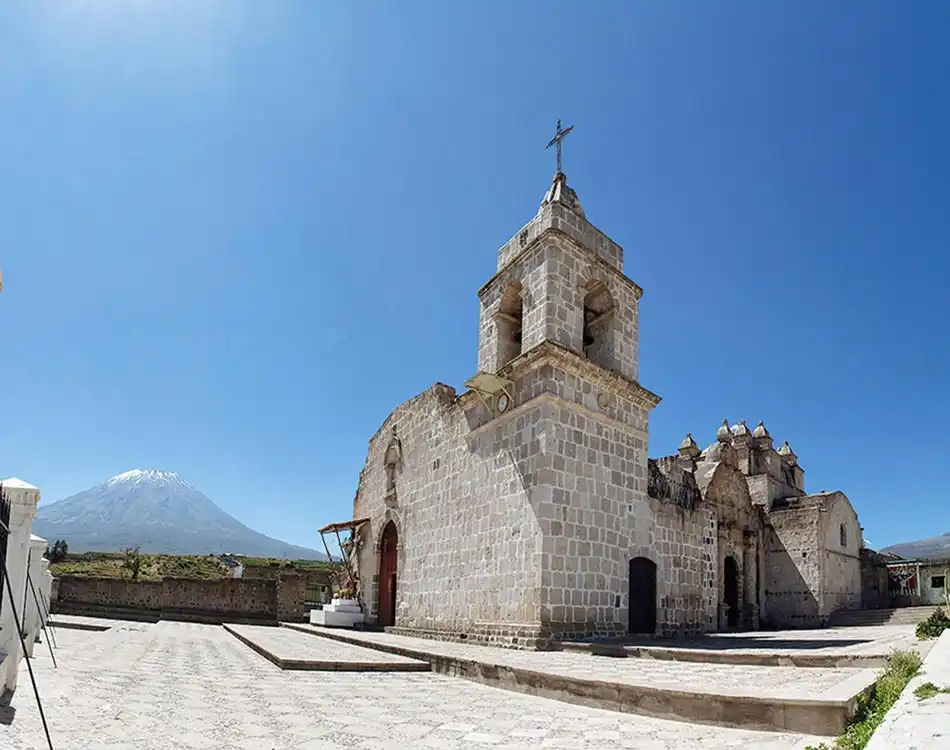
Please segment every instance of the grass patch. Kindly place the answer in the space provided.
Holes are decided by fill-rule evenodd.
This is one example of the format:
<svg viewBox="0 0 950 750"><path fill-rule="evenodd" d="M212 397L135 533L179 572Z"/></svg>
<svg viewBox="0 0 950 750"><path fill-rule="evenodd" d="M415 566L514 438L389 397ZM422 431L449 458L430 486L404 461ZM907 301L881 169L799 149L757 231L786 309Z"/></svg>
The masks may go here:
<svg viewBox="0 0 950 750"><path fill-rule="evenodd" d="M914 691L915 696L920 700L925 700L933 697L939 694L950 694L950 688L941 688L931 682L927 682L917 687Z"/></svg>
<svg viewBox="0 0 950 750"><path fill-rule="evenodd" d="M863 750L884 718L887 712L897 700L908 683L919 670L921 665L921 658L919 653L911 651L895 651L889 658L887 666L878 678L870 694L859 699L856 713L846 732L830 746L824 743L817 746L808 746L805 750Z"/></svg>

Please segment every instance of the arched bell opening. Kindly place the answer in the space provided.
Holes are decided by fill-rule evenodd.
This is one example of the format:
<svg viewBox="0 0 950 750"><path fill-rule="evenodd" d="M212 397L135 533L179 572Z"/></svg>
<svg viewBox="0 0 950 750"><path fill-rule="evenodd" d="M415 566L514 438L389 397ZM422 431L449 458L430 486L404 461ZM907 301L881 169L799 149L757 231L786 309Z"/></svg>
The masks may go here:
<svg viewBox="0 0 950 750"><path fill-rule="evenodd" d="M506 289L501 298L499 310L495 316L498 336L498 363L500 367L523 353L523 322L524 318L523 289L521 282L517 281L511 283Z"/></svg>
<svg viewBox="0 0 950 750"><path fill-rule="evenodd" d="M613 364L613 344L611 335L615 311L614 301L607 287L600 282L588 289L583 302L583 339L582 343L584 355L589 360L606 368L611 368Z"/></svg>

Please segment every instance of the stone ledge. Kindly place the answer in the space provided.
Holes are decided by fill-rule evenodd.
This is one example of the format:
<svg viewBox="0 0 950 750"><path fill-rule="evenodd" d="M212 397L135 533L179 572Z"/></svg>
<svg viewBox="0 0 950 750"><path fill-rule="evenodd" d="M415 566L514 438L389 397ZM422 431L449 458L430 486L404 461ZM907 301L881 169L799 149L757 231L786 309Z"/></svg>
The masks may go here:
<svg viewBox="0 0 950 750"><path fill-rule="evenodd" d="M54 620L51 618L47 621L47 625L51 630L60 629L65 629L96 632L102 632L110 630L112 626L92 623L87 623L72 621Z"/></svg>
<svg viewBox="0 0 950 750"><path fill-rule="evenodd" d="M502 625L483 629L476 627L463 632L446 630L386 627L385 632L396 635L443 642L452 642L524 650L552 650L554 643L550 636L544 634L541 625L507 626Z"/></svg>
<svg viewBox="0 0 950 750"><path fill-rule="evenodd" d="M224 624L223 629L256 652L283 670L367 672L431 672L430 665L425 661L411 659L374 661L368 659L364 661L305 658L301 659L282 656L250 635L243 633L237 628ZM372 654L372 649L363 647L362 650ZM270 627L276 630L276 626Z"/></svg>
<svg viewBox="0 0 950 750"><path fill-rule="evenodd" d="M831 737L842 734L856 711L858 697L871 689L875 676L872 670L867 670L846 681L855 692L848 697L837 693L841 686L813 699L733 695L681 690L587 679L552 674L491 662L491 650L486 647L486 659L482 661L434 653L421 647L413 648L392 644L384 644L337 632L331 632L282 622L282 626L315 636L427 661L431 664L433 671L513 691L591 707L696 723L772 731L784 731Z"/></svg>
<svg viewBox="0 0 950 750"><path fill-rule="evenodd" d="M580 643L561 643L561 650L590 653L594 655L621 658L638 658L699 663L756 666L836 669L841 668L878 668L886 666L888 657L884 655L862 654L823 654L748 652L721 650L639 646L625 646L616 644Z"/></svg>
<svg viewBox="0 0 950 750"><path fill-rule="evenodd" d="M191 622L218 625L226 622L240 624L278 624L273 614L232 613L188 608L140 608L121 605L95 604L72 601L56 601L53 605L51 615L68 615L154 623L161 621Z"/></svg>

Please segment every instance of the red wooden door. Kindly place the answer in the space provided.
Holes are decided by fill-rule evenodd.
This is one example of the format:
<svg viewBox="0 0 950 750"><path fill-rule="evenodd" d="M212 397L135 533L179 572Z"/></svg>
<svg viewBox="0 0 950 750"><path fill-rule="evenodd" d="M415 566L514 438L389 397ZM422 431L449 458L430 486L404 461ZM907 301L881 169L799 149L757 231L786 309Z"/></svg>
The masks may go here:
<svg viewBox="0 0 950 750"><path fill-rule="evenodd" d="M397 548L398 541L396 527L391 520L383 531L380 556L378 624L382 627L395 625L396 595L396 581L398 557Z"/></svg>

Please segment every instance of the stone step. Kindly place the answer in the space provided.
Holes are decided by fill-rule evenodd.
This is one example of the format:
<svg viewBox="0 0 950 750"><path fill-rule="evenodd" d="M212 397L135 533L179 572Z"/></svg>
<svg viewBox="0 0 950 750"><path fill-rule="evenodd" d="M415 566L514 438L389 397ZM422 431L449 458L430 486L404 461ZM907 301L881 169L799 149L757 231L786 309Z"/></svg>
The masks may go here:
<svg viewBox="0 0 950 750"><path fill-rule="evenodd" d="M53 601L52 612L54 616L58 614L81 616L105 619L121 620L156 623L160 620L160 610L148 610L116 606L92 604L68 601Z"/></svg>
<svg viewBox="0 0 950 750"><path fill-rule="evenodd" d="M291 629L273 626L224 624L223 628L253 650L282 669L289 670L367 672L428 672L431 668L427 661L398 656L367 648L325 639L316 639Z"/></svg>
<svg viewBox="0 0 950 750"><path fill-rule="evenodd" d="M904 608L869 610L844 610L834 613L829 624L833 627L845 627L854 626L916 624L928 618L939 607L933 606L918 606Z"/></svg>
<svg viewBox="0 0 950 750"><path fill-rule="evenodd" d="M646 660L606 659L574 653L517 651L486 646L440 642L384 633L364 633L281 622L282 628L296 630L313 636L430 662L433 671L517 692L598 708L689 722L752 729L795 732L828 737L842 734L856 711L859 697L872 690L876 671L867 668L833 670L704 664L693 667L667 662L668 666Z"/></svg>

